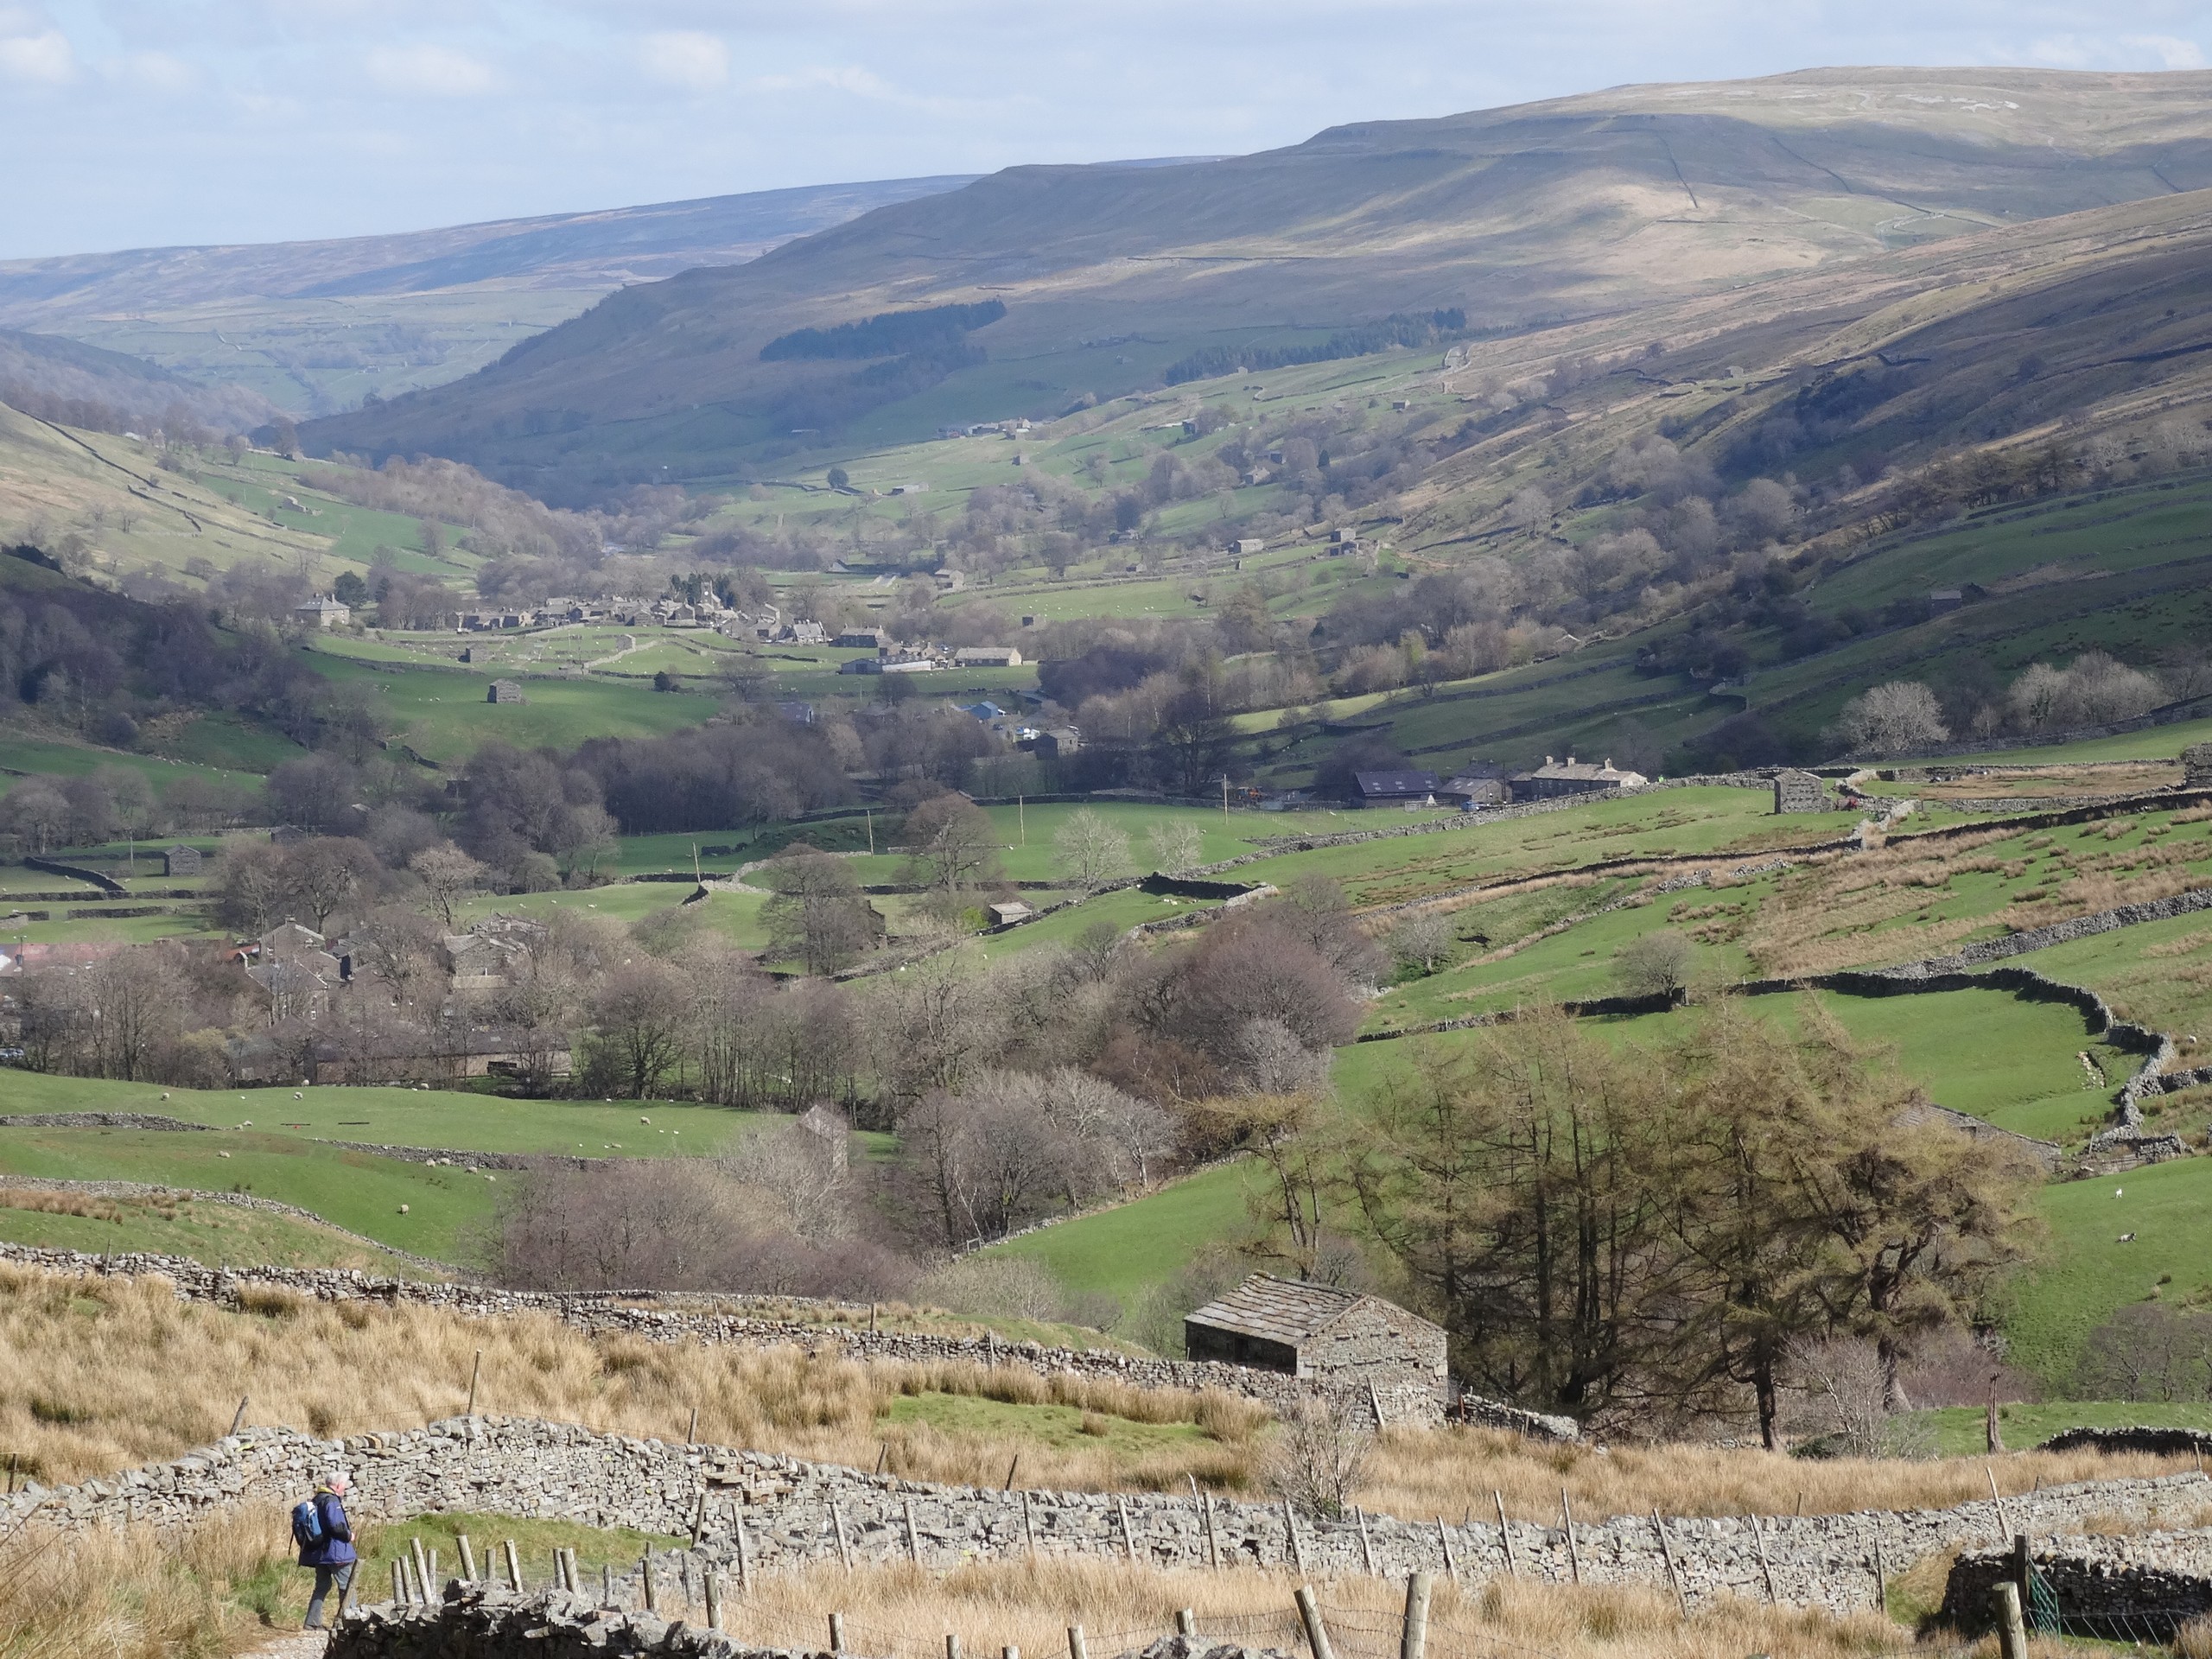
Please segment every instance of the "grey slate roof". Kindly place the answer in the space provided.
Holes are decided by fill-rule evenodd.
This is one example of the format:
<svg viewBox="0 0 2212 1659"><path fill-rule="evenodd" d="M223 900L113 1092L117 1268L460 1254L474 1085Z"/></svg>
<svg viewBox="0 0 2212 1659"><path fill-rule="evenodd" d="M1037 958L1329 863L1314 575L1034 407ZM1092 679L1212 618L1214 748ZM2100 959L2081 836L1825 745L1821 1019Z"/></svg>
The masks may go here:
<svg viewBox="0 0 2212 1659"><path fill-rule="evenodd" d="M1186 1316L1192 1323L1294 1346L1312 1338L1363 1299L1358 1294L1259 1273L1215 1301Z"/></svg>

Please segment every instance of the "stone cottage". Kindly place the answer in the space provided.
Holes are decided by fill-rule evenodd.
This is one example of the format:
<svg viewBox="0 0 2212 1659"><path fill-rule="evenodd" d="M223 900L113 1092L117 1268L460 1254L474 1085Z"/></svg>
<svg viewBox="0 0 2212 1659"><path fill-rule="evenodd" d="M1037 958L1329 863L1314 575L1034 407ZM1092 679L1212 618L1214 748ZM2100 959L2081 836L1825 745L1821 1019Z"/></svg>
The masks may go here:
<svg viewBox="0 0 2212 1659"><path fill-rule="evenodd" d="M1258 1273L1221 1298L1185 1317L1184 1332L1188 1357L1278 1371L1310 1381L1382 1389L1418 1385L1442 1401L1447 1391L1446 1334L1440 1326L1378 1297Z"/></svg>

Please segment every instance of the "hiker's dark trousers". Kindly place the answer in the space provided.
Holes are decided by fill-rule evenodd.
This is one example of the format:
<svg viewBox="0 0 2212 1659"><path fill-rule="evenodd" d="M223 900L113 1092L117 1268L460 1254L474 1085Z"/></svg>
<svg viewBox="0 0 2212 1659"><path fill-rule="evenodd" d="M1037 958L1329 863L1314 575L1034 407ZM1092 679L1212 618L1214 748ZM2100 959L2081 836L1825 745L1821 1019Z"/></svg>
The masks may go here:
<svg viewBox="0 0 2212 1659"><path fill-rule="evenodd" d="M315 1586L304 1621L305 1629L315 1630L322 1628L322 1611L327 1597L334 1586L338 1590L342 1607L345 1593L358 1563L348 1563L340 1565L316 1567Z"/></svg>

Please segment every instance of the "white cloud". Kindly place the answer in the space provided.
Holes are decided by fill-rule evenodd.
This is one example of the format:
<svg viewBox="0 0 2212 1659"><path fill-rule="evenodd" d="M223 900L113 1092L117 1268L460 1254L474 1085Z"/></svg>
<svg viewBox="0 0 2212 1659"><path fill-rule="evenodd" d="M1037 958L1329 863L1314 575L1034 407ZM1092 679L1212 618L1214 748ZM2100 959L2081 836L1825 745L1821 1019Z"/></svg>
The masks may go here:
<svg viewBox="0 0 2212 1659"><path fill-rule="evenodd" d="M728 44L716 35L696 31L671 31L648 35L639 43L639 61L645 73L655 80L694 92L708 92L727 85L729 77L730 54Z"/></svg>
<svg viewBox="0 0 2212 1659"><path fill-rule="evenodd" d="M59 29L43 25L44 19L21 7L0 7L0 78L28 82L60 84L73 79L76 67L75 54L67 37Z"/></svg>
<svg viewBox="0 0 2212 1659"><path fill-rule="evenodd" d="M191 65L167 53L147 50L100 66L104 71L146 92L166 93L187 92L198 86L200 76Z"/></svg>
<svg viewBox="0 0 2212 1659"><path fill-rule="evenodd" d="M2196 42L2173 36L2159 35L2132 35L2120 37L2122 45L2154 58L2161 67L2167 70L2191 70L2204 67L2204 53Z"/></svg>
<svg viewBox="0 0 2212 1659"><path fill-rule="evenodd" d="M490 67L466 54L435 44L425 43L403 47L379 47L369 54L365 65L372 80L386 91L402 95L461 98L479 96L495 90L498 79Z"/></svg>
<svg viewBox="0 0 2212 1659"><path fill-rule="evenodd" d="M855 96L880 99L892 96L893 88L872 71L855 66L813 66L796 73L760 77L751 83L755 89L765 92L788 92L824 90L845 92Z"/></svg>

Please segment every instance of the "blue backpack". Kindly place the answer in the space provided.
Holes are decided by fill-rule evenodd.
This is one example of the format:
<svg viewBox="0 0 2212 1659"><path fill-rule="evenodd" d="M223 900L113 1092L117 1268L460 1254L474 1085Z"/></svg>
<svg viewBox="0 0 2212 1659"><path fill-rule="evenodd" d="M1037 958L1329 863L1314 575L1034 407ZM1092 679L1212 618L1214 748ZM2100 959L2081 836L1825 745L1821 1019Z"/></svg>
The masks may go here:
<svg viewBox="0 0 2212 1659"><path fill-rule="evenodd" d="M321 1542L326 1534L319 1503L313 1497L295 1505L290 1516L292 1535L296 1544L303 1549Z"/></svg>

